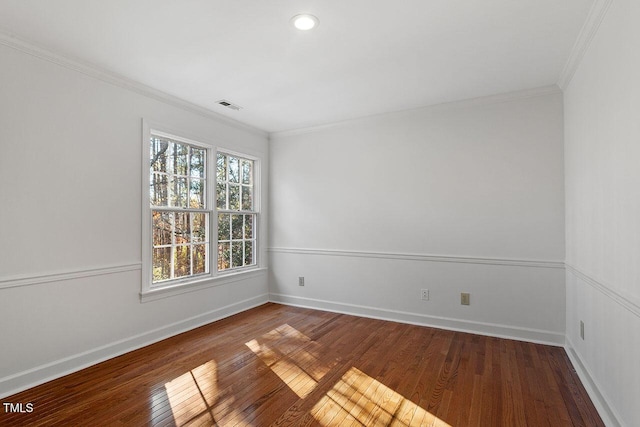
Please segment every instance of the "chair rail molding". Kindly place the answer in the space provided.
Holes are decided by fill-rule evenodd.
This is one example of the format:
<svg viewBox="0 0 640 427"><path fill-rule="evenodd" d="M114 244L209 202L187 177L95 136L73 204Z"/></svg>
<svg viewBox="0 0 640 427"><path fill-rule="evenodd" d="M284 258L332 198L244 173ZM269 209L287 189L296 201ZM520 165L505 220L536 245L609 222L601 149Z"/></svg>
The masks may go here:
<svg viewBox="0 0 640 427"><path fill-rule="evenodd" d="M389 259L432 262L439 262L492 265L505 266L526 267L560 269L564 269L565 265L563 261L524 259L498 258L470 256L459 256L435 254L426 254L366 251L302 248L272 247L267 250L272 253L283 253L304 255L325 256L334 256Z"/></svg>
<svg viewBox="0 0 640 427"><path fill-rule="evenodd" d="M114 274L131 271L141 270L141 262L135 262L133 263L121 264L87 268L76 269L72 269L61 271L27 275L20 275L0 277L0 290L10 288L25 286L36 285L46 283L70 280L105 275Z"/></svg>

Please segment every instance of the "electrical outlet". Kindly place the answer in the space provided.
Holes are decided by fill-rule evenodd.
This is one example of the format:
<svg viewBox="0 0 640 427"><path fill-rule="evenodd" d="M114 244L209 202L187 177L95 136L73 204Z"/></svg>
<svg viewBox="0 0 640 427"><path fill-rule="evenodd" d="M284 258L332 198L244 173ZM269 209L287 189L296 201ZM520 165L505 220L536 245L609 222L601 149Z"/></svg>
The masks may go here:
<svg viewBox="0 0 640 427"><path fill-rule="evenodd" d="M429 290L427 289L421 289L421 299L427 301L429 300Z"/></svg>
<svg viewBox="0 0 640 427"><path fill-rule="evenodd" d="M584 323L581 319L580 324L580 336L583 341L585 337L584 334Z"/></svg>
<svg viewBox="0 0 640 427"><path fill-rule="evenodd" d="M470 305L470 293L461 293L461 305Z"/></svg>
<svg viewBox="0 0 640 427"><path fill-rule="evenodd" d="M305 286L304 279L303 275L302 277L301 275L298 279L298 285L301 286Z"/></svg>

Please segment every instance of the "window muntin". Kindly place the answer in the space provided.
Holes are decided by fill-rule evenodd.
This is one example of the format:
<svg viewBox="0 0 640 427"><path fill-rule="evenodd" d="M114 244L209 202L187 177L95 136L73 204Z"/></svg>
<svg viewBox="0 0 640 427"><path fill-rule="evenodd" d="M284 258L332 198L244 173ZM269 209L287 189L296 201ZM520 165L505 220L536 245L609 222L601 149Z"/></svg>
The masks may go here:
<svg viewBox="0 0 640 427"><path fill-rule="evenodd" d="M152 134L150 138L150 180L149 195L152 232L152 273L151 277L152 285L173 280L208 274L210 270L210 212L207 205L207 149L202 147L165 137Z"/></svg>
<svg viewBox="0 0 640 427"><path fill-rule="evenodd" d="M218 271L227 271L256 265L256 235L257 213L255 206L255 188L254 183L255 161L244 157L218 151L216 161L216 194L218 239L217 267Z"/></svg>

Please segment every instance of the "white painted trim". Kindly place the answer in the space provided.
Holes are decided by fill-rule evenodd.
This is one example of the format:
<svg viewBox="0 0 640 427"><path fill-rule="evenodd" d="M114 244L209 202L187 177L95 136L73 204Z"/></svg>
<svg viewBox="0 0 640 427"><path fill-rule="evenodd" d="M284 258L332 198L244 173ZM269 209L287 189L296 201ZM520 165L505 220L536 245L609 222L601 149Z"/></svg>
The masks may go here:
<svg viewBox="0 0 640 427"><path fill-rule="evenodd" d="M0 31L0 45L4 45L27 54L102 81L128 90L201 116L219 121L238 129L249 132L262 137L268 137L268 133L262 130L233 119L216 112L164 92L103 68L99 66L76 58L72 58L49 49L41 47L31 42L26 41Z"/></svg>
<svg viewBox="0 0 640 427"><path fill-rule="evenodd" d="M272 132L268 135L270 140L287 137L295 136L340 128L365 121L383 119L381 118L413 114L419 112L438 111L477 106L488 105L547 95L561 92L560 88L555 85L541 87L525 90L479 97L444 103L425 106L391 112L387 112L315 126L308 127L304 128Z"/></svg>
<svg viewBox="0 0 640 427"><path fill-rule="evenodd" d="M140 293L140 299L142 303L153 301L181 294L200 290L212 287L225 285L236 282L245 280L266 274L267 268L252 268L252 269L220 274L216 276L197 281L193 281L185 283L179 283L172 286L167 286L146 290Z"/></svg>
<svg viewBox="0 0 640 427"><path fill-rule="evenodd" d="M97 276L115 274L123 272L141 270L141 262L134 263L99 267L92 268L78 269L38 274L36 275L19 275L0 278L0 290L9 288L34 285L52 282L64 281Z"/></svg>
<svg viewBox="0 0 640 427"><path fill-rule="evenodd" d="M190 330L256 307L268 303L268 294L263 294L258 296L232 304L186 319L127 338L87 351L77 354L6 377L0 379L0 399L63 376L162 340Z"/></svg>
<svg viewBox="0 0 640 427"><path fill-rule="evenodd" d="M564 261L556 261L525 259L515 259L493 258L469 256L436 255L426 254L359 251L345 250L294 248L272 247L267 250L273 253L285 253L305 255L328 256L337 256L392 259L414 261L441 262L473 264L480 264L504 266L564 269Z"/></svg>
<svg viewBox="0 0 640 427"><path fill-rule="evenodd" d="M595 0L591 8L583 26L578 36L565 65L559 77L557 84L563 91L568 87L592 41L598 31L613 0Z"/></svg>
<svg viewBox="0 0 640 427"><path fill-rule="evenodd" d="M588 274L580 270L576 267L566 263L567 271L594 288L610 299L636 316L640 318L640 304L634 301L630 296L626 296L615 290L611 287L599 280L597 280Z"/></svg>
<svg viewBox="0 0 640 427"><path fill-rule="evenodd" d="M603 421L606 426L618 427L624 425L619 421L620 417L608 403L609 400L600 392L601 388L595 380L575 350L573 344L567 336L565 346L565 350L576 372Z"/></svg>
<svg viewBox="0 0 640 427"><path fill-rule="evenodd" d="M299 307L326 311L409 324L432 327L449 330L523 341L556 346L562 346L565 342L565 337L563 333L504 325L433 316L415 313L330 301L280 294L270 293L269 298L271 302Z"/></svg>

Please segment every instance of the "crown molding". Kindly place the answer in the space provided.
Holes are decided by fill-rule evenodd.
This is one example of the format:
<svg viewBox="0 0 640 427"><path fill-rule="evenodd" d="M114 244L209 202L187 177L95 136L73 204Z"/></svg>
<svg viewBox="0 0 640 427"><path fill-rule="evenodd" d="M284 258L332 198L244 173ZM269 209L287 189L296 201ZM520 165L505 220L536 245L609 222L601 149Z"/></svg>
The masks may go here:
<svg viewBox="0 0 640 427"><path fill-rule="evenodd" d="M295 136L340 128L355 124L373 120L379 120L388 117L393 117L408 114L413 114L421 112L432 112L477 106L489 105L554 94L563 92L556 84L535 88L491 95L437 104L423 106L407 109L381 113L330 123L313 126L297 129L278 131L269 133L270 140L285 137Z"/></svg>
<svg viewBox="0 0 640 427"><path fill-rule="evenodd" d="M598 31L613 0L595 0L591 8L583 26L579 34L557 82L557 84L563 91L568 87L593 39Z"/></svg>
<svg viewBox="0 0 640 427"><path fill-rule="evenodd" d="M185 100L108 70L99 66L77 58L73 58L24 40L9 34L0 31L0 44L32 56L99 80L181 109L201 116L221 122L240 130L247 131L262 137L268 137L268 133L262 130L225 116L209 109Z"/></svg>

